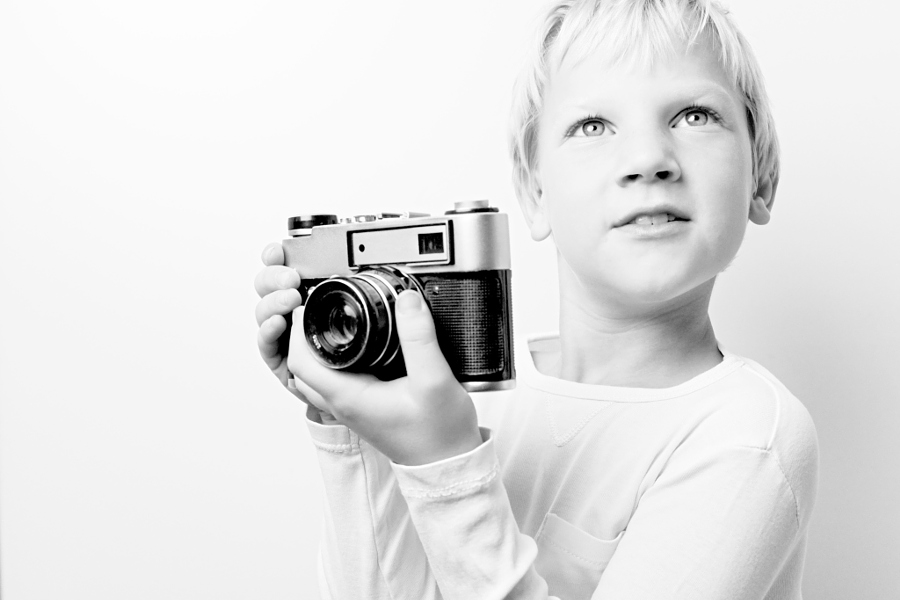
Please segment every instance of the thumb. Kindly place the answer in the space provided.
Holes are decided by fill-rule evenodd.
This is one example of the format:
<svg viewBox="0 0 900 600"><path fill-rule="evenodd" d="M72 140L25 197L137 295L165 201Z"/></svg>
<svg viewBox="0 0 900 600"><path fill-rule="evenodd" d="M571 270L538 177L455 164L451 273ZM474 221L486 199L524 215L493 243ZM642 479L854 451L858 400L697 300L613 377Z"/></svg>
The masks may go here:
<svg viewBox="0 0 900 600"><path fill-rule="evenodd" d="M420 383L426 388L449 379L456 380L439 346L431 313L420 293L407 289L397 297L396 308L398 335L408 376L414 384Z"/></svg>

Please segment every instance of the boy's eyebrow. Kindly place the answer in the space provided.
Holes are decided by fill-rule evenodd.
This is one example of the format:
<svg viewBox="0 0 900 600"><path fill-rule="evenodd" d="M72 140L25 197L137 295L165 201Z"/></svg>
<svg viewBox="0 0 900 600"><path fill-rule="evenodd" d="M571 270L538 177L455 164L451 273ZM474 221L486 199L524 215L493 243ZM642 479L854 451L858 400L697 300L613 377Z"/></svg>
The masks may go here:
<svg viewBox="0 0 900 600"><path fill-rule="evenodd" d="M699 99L712 98L729 105L735 100L734 95L717 83L709 82L704 82L694 87L689 84L672 91L665 100L666 104L689 103ZM607 99L601 95L595 95L590 97L573 98L571 102L564 102L561 108L583 112L595 110L598 104L603 104Z"/></svg>
<svg viewBox="0 0 900 600"><path fill-rule="evenodd" d="M726 102L730 102L734 99L732 94L718 84L712 83L706 83L694 89L689 88L678 95L681 97L699 98L712 96Z"/></svg>

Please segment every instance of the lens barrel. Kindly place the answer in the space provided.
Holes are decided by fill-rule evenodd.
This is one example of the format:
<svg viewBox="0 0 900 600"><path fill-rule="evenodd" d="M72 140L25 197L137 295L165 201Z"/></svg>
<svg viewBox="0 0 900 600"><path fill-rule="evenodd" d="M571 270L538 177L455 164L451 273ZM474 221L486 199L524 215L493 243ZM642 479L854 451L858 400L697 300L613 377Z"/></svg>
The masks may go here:
<svg viewBox="0 0 900 600"><path fill-rule="evenodd" d="M407 289L418 289L417 285L411 277L392 267L365 270L348 277L332 277L315 286L310 292L305 304L303 323L307 342L317 360L326 366L334 369L367 372L390 368L400 355L399 340L396 329L394 306L398 294Z"/></svg>

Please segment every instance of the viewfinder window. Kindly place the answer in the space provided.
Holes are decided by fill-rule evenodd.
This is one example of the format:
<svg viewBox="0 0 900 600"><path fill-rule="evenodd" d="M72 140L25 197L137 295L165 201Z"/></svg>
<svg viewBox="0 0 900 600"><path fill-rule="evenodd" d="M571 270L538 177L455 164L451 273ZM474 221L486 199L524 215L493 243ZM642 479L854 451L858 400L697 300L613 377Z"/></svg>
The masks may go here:
<svg viewBox="0 0 900 600"><path fill-rule="evenodd" d="M440 254L444 252L443 235L439 232L434 233L424 233L418 235L419 255L431 254Z"/></svg>

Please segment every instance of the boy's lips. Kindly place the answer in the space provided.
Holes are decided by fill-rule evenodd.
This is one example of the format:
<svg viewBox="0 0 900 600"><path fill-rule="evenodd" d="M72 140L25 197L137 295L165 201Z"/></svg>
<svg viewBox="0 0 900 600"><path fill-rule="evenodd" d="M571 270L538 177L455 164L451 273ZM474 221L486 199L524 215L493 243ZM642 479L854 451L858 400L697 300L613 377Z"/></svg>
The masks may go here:
<svg viewBox="0 0 900 600"><path fill-rule="evenodd" d="M664 205L659 206L636 209L628 213L628 214L614 223L613 227L616 228L627 225L650 226L656 226L675 221L688 221L690 220L684 212L675 207Z"/></svg>

